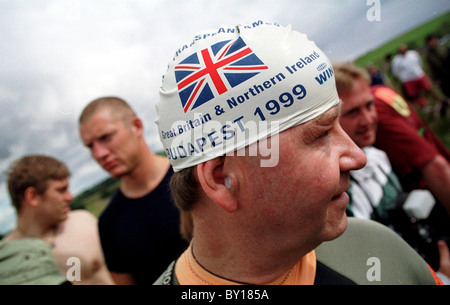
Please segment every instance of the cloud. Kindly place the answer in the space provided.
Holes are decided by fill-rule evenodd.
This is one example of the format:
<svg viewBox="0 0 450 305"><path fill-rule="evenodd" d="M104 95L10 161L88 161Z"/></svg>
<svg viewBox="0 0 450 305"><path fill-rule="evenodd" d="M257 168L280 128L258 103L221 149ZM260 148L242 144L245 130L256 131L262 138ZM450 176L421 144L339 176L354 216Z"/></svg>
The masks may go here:
<svg viewBox="0 0 450 305"><path fill-rule="evenodd" d="M0 236L3 236L10 232L10 231L14 229L17 220L17 216L15 211L13 207L8 204L3 204L1 205L0 206L0 224L2 224L0 227Z"/></svg>
<svg viewBox="0 0 450 305"><path fill-rule="evenodd" d="M0 198L4 198L0 201L0 236L4 236L5 235L13 229L14 229L16 223L17 217L15 209L6 198L7 198L6 190L7 189L2 187L1 189L0 187ZM3 184L1 183L0 183L1 186Z"/></svg>

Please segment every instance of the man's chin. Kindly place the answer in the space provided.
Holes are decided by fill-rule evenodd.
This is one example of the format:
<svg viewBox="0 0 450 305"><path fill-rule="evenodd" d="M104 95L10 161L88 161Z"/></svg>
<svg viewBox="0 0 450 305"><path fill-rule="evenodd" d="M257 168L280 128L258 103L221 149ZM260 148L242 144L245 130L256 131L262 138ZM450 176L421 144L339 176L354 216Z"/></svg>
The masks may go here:
<svg viewBox="0 0 450 305"><path fill-rule="evenodd" d="M112 169L107 171L112 178L119 179L126 175L126 172L123 170L118 169L120 168L114 168Z"/></svg>
<svg viewBox="0 0 450 305"><path fill-rule="evenodd" d="M342 235L345 231L347 227L348 223L348 221L346 213L344 213L340 219L335 219L333 224L330 226L328 231L323 241L330 241L335 239Z"/></svg>
<svg viewBox="0 0 450 305"><path fill-rule="evenodd" d="M360 137L359 142L360 145L358 146L361 148L369 146L373 146L376 140L376 135L375 131L371 131L373 132L370 132L365 136Z"/></svg>

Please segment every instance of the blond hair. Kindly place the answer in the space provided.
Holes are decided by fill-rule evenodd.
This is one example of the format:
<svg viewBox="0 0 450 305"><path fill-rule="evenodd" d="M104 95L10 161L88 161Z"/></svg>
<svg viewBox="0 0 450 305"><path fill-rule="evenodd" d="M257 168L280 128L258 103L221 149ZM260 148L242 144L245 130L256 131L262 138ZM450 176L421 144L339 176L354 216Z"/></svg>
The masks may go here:
<svg viewBox="0 0 450 305"><path fill-rule="evenodd" d="M349 93L353 90L354 84L357 80L361 79L366 82L370 85L371 79L369 73L364 69L350 62L343 63L334 63L333 68L335 73L336 87L339 95L344 95Z"/></svg>

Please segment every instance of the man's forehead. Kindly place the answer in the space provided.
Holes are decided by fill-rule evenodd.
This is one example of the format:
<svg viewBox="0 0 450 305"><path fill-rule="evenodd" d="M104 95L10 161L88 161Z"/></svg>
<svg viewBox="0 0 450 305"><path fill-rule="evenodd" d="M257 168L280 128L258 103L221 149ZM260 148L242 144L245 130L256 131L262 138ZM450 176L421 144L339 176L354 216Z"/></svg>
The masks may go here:
<svg viewBox="0 0 450 305"><path fill-rule="evenodd" d="M338 121L341 113L342 101L341 101L335 106L334 106L317 117L309 121L299 125L294 126L288 130L294 129L304 135L306 134L310 134L314 133L314 130L327 128L332 125L336 121Z"/></svg>
<svg viewBox="0 0 450 305"><path fill-rule="evenodd" d="M130 117L134 115L133 112L126 109L103 106L98 108L87 116L84 122L80 126L86 125L93 122L101 122L101 124L105 124L111 122L123 122L125 117Z"/></svg>
<svg viewBox="0 0 450 305"><path fill-rule="evenodd" d="M54 178L48 179L48 180L46 184L46 191L50 190L51 189L57 189L68 188L69 186L69 177L64 177L66 178Z"/></svg>
<svg viewBox="0 0 450 305"><path fill-rule="evenodd" d="M69 184L69 180L68 177L63 177L65 178L53 178L49 179L49 186L50 184L55 185L67 185Z"/></svg>
<svg viewBox="0 0 450 305"><path fill-rule="evenodd" d="M353 108L357 108L364 105L368 102L373 101L374 97L369 85L362 79L357 79L354 83L353 89L351 91L341 94L341 98L343 101L343 111L345 112L349 109Z"/></svg>
<svg viewBox="0 0 450 305"><path fill-rule="evenodd" d="M95 112L93 112L87 121L91 121L97 119L97 120L100 119L108 121L112 121L117 120L117 116L111 108L107 107L100 107L102 108L98 108Z"/></svg>
<svg viewBox="0 0 450 305"><path fill-rule="evenodd" d="M101 136L109 132L113 129L117 128L119 125L123 125L123 121L118 118L113 117L107 109L105 112L99 112L91 117L84 123L80 125L80 129L82 136L87 135L96 137Z"/></svg>

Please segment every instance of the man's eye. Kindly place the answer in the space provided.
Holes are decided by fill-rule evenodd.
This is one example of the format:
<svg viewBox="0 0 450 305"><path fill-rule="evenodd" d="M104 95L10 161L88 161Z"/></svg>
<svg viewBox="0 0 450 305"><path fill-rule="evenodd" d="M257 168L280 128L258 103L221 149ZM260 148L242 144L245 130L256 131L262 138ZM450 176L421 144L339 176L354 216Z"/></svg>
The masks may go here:
<svg viewBox="0 0 450 305"><path fill-rule="evenodd" d="M313 130L309 130L304 134L304 138L303 140L305 144L309 144L313 145L322 140L326 140L330 135L331 129L330 127L321 126Z"/></svg>
<svg viewBox="0 0 450 305"><path fill-rule="evenodd" d="M342 116L348 117L352 117L352 116L356 115L357 111L356 109L353 109L349 111Z"/></svg>
<svg viewBox="0 0 450 305"><path fill-rule="evenodd" d="M103 142L108 141L111 139L112 135L111 134L107 134L102 136L98 139Z"/></svg>
<svg viewBox="0 0 450 305"><path fill-rule="evenodd" d="M320 134L319 135L317 138L318 139L320 139L328 136L329 135L329 131L328 130L324 132L323 132Z"/></svg>

